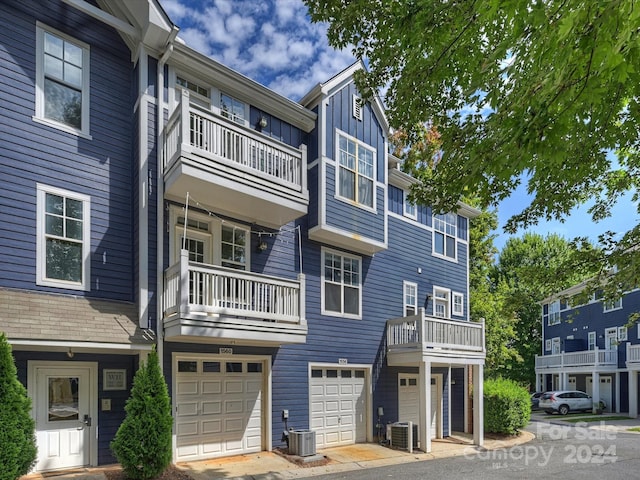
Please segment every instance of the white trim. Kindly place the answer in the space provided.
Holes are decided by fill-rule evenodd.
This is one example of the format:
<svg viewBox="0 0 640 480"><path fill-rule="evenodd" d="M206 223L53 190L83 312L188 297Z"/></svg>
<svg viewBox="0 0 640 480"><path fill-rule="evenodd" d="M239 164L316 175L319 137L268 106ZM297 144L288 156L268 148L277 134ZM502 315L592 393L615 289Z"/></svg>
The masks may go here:
<svg viewBox="0 0 640 480"><path fill-rule="evenodd" d="M457 220L458 214L450 212L443 214L436 214L432 213L432 256L446 260L451 262L458 263L458 235L457 237L458 229ZM451 234L446 231L446 226L448 223L446 218L440 219L436 219L440 215L444 217L448 215L453 215L455 218L453 225L455 233ZM442 253L436 251L435 246L435 238L437 234L443 235L443 246L444 252ZM446 247L448 237L453 238L455 251L453 257L446 255L447 248ZM435 227L436 220L441 221L445 224L445 231L440 230Z"/></svg>
<svg viewBox="0 0 640 480"><path fill-rule="evenodd" d="M617 330L617 338L619 342L622 341L627 341L628 339L628 334L627 327L625 326L619 326Z"/></svg>
<svg viewBox="0 0 640 480"><path fill-rule="evenodd" d="M105 353L104 350L117 350L129 352L132 351L150 351L154 348L152 344L128 344L114 343L92 342L68 341L54 341L32 340L15 340L9 339L9 343L14 347L14 350L28 349L47 351L67 351L70 347L74 349L76 353L81 352L96 352Z"/></svg>
<svg viewBox="0 0 640 480"><path fill-rule="evenodd" d="M135 40L139 40L140 34L138 30L128 23L90 4L86 1L80 0L61 0L65 3L72 6L82 12L131 37Z"/></svg>
<svg viewBox="0 0 640 480"><path fill-rule="evenodd" d="M36 67L35 112L33 119L36 121L64 131L69 133L91 139L90 129L90 47L88 44L66 34L39 21L36 21ZM74 45L82 50L81 123L81 125L79 129L61 122L45 117L45 105L44 82L45 78L44 63L44 35L46 32Z"/></svg>
<svg viewBox="0 0 640 480"><path fill-rule="evenodd" d="M410 202L408 197L410 192L406 190L402 190L403 194L403 216L413 220L417 221L418 211L418 205ZM409 212L406 208L409 206L413 207L413 213Z"/></svg>
<svg viewBox="0 0 640 480"><path fill-rule="evenodd" d="M91 285L91 201L89 196L82 194L42 184L37 182L36 187L37 204L36 241L36 285L47 286L75 290L90 291ZM82 202L83 214L82 223L82 282L75 282L46 278L46 232L45 225L46 193L72 199Z"/></svg>
<svg viewBox="0 0 640 480"><path fill-rule="evenodd" d="M588 332L588 350L594 350L597 345L597 338L595 330L590 332ZM593 347L593 348L590 347L594 346Z"/></svg>
<svg viewBox="0 0 640 480"><path fill-rule="evenodd" d="M376 148L335 127L335 149L334 153L335 183L335 191L334 196L337 200L342 201L350 205L375 213L377 213L377 190L378 186L377 173L378 161ZM355 143L358 149L362 148L369 151L372 155L373 165L373 175L370 177L360 173L358 168L359 160L357 152L355 158L356 169L354 171L355 176L354 185L354 193L358 199L358 180L360 176L371 181L372 195L372 205L370 206L357 200L352 200L342 195L340 188L340 172L341 166L339 156L340 147L339 140L341 136L350 141Z"/></svg>
<svg viewBox="0 0 640 480"><path fill-rule="evenodd" d="M433 294L432 301L432 313L434 317L440 318L451 319L452 305L452 294L451 289L434 285L432 293ZM444 316L440 316L436 314L436 298L441 302L446 302ZM446 294L446 298L441 298L436 295L437 291Z"/></svg>
<svg viewBox="0 0 640 480"><path fill-rule="evenodd" d="M607 313L615 311L620 310L623 308L622 301L622 297L620 297L613 302L609 302L602 300L603 308L603 313Z"/></svg>
<svg viewBox="0 0 640 480"><path fill-rule="evenodd" d="M407 307L411 306L414 308L414 312L412 315L418 315L418 300L419 296L418 289L418 284L415 282L406 281L406 279L403 283L403 309L402 316L409 316L407 313ZM415 304L411 305L407 303L407 290L406 292L407 287L414 287L414 303Z"/></svg>
<svg viewBox="0 0 640 480"><path fill-rule="evenodd" d="M320 276L321 288L321 314L327 316L337 317L349 319L362 319L363 284L362 271L362 257L326 247L322 246L321 249L321 272ZM341 289L341 312L333 311L325 309L325 256L327 253L341 257L344 261L345 258L353 259L358 261L358 277L359 281L358 285L359 299L359 312L357 315L353 314L344 313L344 283L340 283Z"/></svg>
<svg viewBox="0 0 640 480"><path fill-rule="evenodd" d="M149 226L149 174L151 170L149 166L149 149L147 132L149 131L148 120L148 105L147 101L140 101L138 116L139 131L138 152L139 156L138 169L138 239L138 295L139 299L138 310L138 323L141 328L148 328L150 319L149 306L149 234L148 230ZM138 69L141 73L140 89L148 84L148 55L143 45L140 52ZM157 86L162 92L164 86ZM160 104L155 108L163 108ZM139 94L145 94L143 89ZM159 165L158 168L164 168Z"/></svg>
<svg viewBox="0 0 640 480"><path fill-rule="evenodd" d="M452 316L460 316L460 317L464 316L464 294L457 292L452 292L451 301L451 312ZM456 298L461 299L459 304L461 308L456 310Z"/></svg>

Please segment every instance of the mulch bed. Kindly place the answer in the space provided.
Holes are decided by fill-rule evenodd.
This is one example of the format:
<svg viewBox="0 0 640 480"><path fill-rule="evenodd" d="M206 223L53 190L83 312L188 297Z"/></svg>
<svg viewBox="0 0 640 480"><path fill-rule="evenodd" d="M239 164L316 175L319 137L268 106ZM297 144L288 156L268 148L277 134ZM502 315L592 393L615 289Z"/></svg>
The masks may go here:
<svg viewBox="0 0 640 480"><path fill-rule="evenodd" d="M153 480L194 480L192 476L185 472L179 469L173 465L171 465L160 475L154 478ZM105 470L104 473L108 480L127 480L128 478L120 468Z"/></svg>

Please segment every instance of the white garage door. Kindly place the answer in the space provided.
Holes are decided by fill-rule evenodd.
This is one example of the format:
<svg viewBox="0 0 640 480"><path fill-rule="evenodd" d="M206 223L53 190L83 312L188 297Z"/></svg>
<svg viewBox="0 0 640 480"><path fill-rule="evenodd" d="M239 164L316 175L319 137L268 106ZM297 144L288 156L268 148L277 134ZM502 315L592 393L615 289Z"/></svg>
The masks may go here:
<svg viewBox="0 0 640 480"><path fill-rule="evenodd" d="M349 368L318 367L312 368L310 383L311 415L311 429L316 432L316 444L317 448L351 444L366 441L366 373L365 369Z"/></svg>
<svg viewBox="0 0 640 480"><path fill-rule="evenodd" d="M176 408L176 461L186 461L247 453L262 451L262 394L264 379L262 361L255 361L229 359L211 360L178 358L176 362L175 404Z"/></svg>

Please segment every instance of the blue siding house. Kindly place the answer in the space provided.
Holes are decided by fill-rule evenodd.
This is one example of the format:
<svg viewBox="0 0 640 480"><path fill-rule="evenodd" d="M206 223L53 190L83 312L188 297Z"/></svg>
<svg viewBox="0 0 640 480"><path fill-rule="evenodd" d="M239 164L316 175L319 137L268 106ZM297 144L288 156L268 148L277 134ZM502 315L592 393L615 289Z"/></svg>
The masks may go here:
<svg viewBox="0 0 640 480"><path fill-rule="evenodd" d="M543 301L542 320L543 336L540 355L535 358L536 390L550 390L567 389L584 391L593 397L594 405L601 401L606 405L605 410L611 412L628 412L631 417L638 416L638 373L640 369L640 326L628 327L630 315L640 310L640 290L633 290L614 302L606 302L594 295L587 304L574 307L565 300L580 291L584 286L578 285Z"/></svg>
<svg viewBox="0 0 640 480"><path fill-rule="evenodd" d="M442 215L406 200L414 179L401 171L399 161L388 153L389 128L381 102L362 100L352 79L359 62L314 88L299 102L293 102L187 46L157 0L51 0L43 10L37 0L5 0L0 6L0 95L3 107L0 113L0 220L0 328L12 345L18 372L32 399L39 452L35 470L43 472L115 463L109 444L122 421L135 370L156 346L174 406L174 461L189 461L271 450L284 444L288 429L312 429L319 449L385 438L388 422L416 423L419 448L430 452L432 442L458 431L473 432L473 443L483 445L482 383L484 358L484 325L469 318L469 223L479 212L461 203L457 211Z"/></svg>

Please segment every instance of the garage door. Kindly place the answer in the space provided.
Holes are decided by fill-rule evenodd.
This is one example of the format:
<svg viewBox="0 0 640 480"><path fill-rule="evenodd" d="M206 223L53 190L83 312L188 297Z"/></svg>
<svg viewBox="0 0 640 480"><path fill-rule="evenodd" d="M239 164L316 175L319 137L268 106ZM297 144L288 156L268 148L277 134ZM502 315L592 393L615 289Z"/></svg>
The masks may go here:
<svg viewBox="0 0 640 480"><path fill-rule="evenodd" d="M351 444L366 441L366 369L323 367L321 368L312 368L310 383L311 413L311 429L316 432L316 444L317 448Z"/></svg>
<svg viewBox="0 0 640 480"><path fill-rule="evenodd" d="M176 461L186 461L262 451L262 392L264 383L263 362L231 359L210 360L196 359L176 359Z"/></svg>

